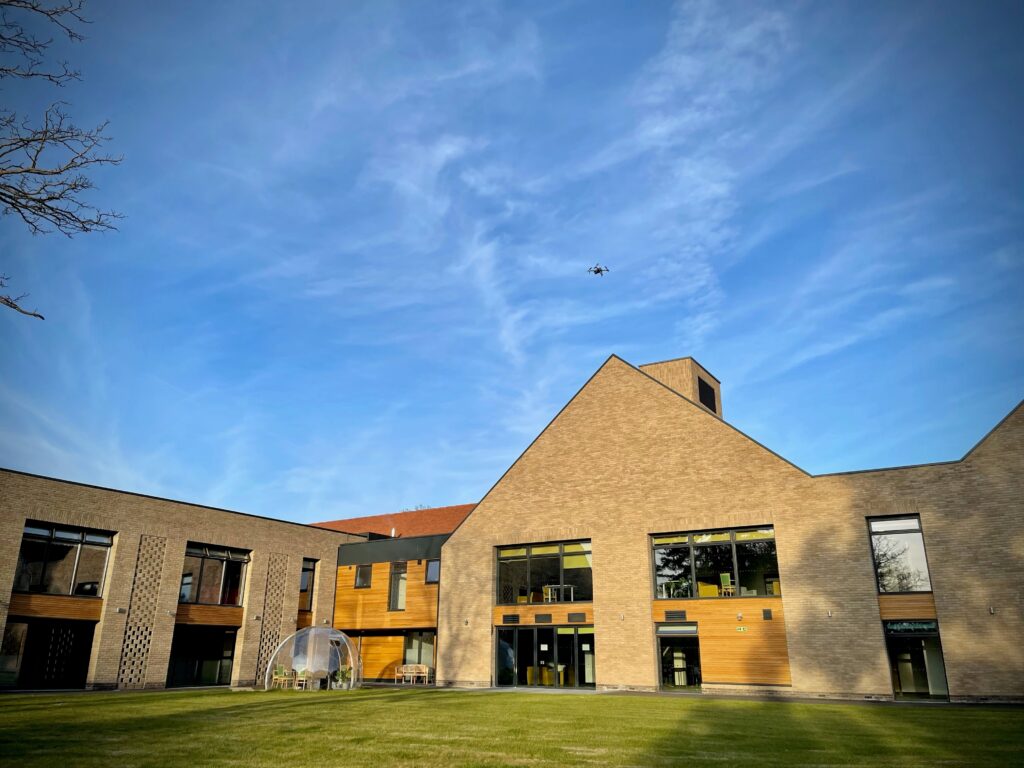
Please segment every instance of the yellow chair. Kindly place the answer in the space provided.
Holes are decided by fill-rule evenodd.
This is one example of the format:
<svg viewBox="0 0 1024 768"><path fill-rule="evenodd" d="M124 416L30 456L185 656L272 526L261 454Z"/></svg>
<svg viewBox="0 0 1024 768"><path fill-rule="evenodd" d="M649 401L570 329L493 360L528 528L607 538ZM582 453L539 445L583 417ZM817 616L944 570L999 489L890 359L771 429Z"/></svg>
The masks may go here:
<svg viewBox="0 0 1024 768"><path fill-rule="evenodd" d="M719 597L719 588L714 584L702 582L698 582L698 597Z"/></svg>

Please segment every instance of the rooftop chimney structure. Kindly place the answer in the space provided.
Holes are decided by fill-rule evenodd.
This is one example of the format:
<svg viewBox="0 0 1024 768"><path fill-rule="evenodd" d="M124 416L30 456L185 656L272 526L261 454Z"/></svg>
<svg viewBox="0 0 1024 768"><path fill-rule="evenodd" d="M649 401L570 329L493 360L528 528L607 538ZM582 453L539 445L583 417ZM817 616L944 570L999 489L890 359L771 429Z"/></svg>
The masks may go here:
<svg viewBox="0 0 1024 768"><path fill-rule="evenodd" d="M720 382L692 357L680 358L640 365L639 369L666 386L675 391L716 416L722 419L722 410Z"/></svg>

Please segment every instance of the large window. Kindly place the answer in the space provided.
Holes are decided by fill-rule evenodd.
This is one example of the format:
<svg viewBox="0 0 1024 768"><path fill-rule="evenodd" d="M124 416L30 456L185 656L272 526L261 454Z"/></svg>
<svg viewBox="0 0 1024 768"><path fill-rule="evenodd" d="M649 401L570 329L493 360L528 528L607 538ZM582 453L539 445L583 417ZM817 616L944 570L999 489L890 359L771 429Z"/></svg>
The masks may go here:
<svg viewBox="0 0 1024 768"><path fill-rule="evenodd" d="M498 579L497 602L501 604L575 602L591 601L593 597L591 542L586 541L498 548Z"/></svg>
<svg viewBox="0 0 1024 768"><path fill-rule="evenodd" d="M879 593L931 592L931 585L919 518L915 516L869 519L874 564Z"/></svg>
<svg viewBox="0 0 1024 768"><path fill-rule="evenodd" d="M179 594L179 602L218 605L240 605L246 565L249 561L249 553L245 551L194 543L189 543L186 549Z"/></svg>
<svg viewBox="0 0 1024 768"><path fill-rule="evenodd" d="M660 599L781 596L774 530L771 526L757 528L657 535L652 537L656 597Z"/></svg>
<svg viewBox="0 0 1024 768"><path fill-rule="evenodd" d="M300 576L300 584L299 611L312 611L314 589L315 573L317 561L314 559L304 558L302 564L302 568Z"/></svg>
<svg viewBox="0 0 1024 768"><path fill-rule="evenodd" d="M391 562L389 593L389 611L404 611L406 607L407 567L406 562Z"/></svg>
<svg viewBox="0 0 1024 768"><path fill-rule="evenodd" d="M104 531L51 525L46 523L28 522L24 528L13 591L96 597L101 596L107 560L114 534Z"/></svg>

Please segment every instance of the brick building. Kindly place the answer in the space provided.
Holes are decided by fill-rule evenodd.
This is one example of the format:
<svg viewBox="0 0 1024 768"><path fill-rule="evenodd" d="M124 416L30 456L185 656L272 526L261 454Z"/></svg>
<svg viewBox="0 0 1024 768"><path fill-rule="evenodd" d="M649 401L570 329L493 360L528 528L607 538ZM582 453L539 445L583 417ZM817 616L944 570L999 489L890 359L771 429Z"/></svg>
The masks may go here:
<svg viewBox="0 0 1024 768"><path fill-rule="evenodd" d="M0 627L4 628L0 650L0 688L161 688L167 685L226 684L248 686L261 679L271 652L299 626L331 623L337 555L341 543L363 539L348 534L142 495L0 470Z"/></svg>
<svg viewBox="0 0 1024 768"><path fill-rule="evenodd" d="M391 682L404 663L428 665L440 685L630 688L858 698L924 697L957 700L1024 700L1024 408L1019 406L959 461L868 471L811 476L724 421L720 383L691 357L635 367L612 355L476 505L462 505L304 526L5 471L0 472L0 624L7 622L0 657L0 685L114 687L253 683L262 674L274 645L297 626L329 623L358 639L365 679ZM70 658L75 669L57 669L51 658Z"/></svg>

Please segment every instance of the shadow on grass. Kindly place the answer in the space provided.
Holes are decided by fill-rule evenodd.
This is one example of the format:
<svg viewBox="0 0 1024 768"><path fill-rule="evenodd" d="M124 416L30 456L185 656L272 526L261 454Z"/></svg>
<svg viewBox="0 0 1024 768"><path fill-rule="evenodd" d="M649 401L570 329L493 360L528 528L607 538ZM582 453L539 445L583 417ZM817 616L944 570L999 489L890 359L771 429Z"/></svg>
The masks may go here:
<svg viewBox="0 0 1024 768"><path fill-rule="evenodd" d="M690 764L823 765L926 765L1009 764L1024 746L1024 714L1021 710L887 707L715 700L688 697L514 694L441 690L368 690L335 693L206 691L187 693L105 694L91 696L15 697L0 699L0 752L4 763L20 766L194 766L217 765L278 766L330 765L363 766L602 765L663 766Z"/></svg>

